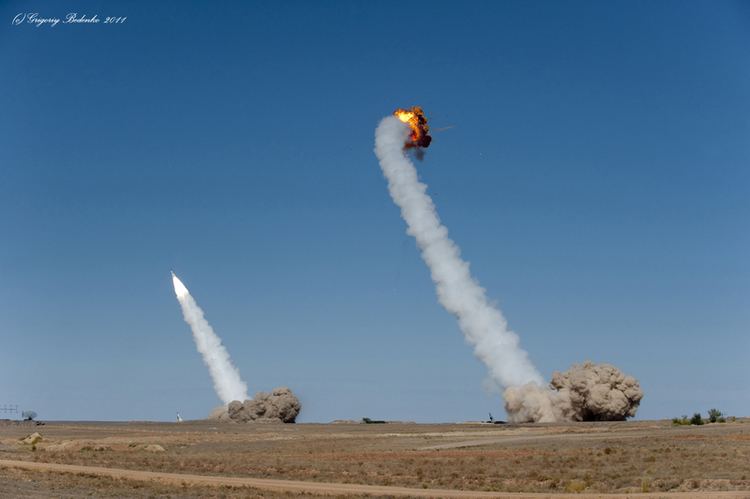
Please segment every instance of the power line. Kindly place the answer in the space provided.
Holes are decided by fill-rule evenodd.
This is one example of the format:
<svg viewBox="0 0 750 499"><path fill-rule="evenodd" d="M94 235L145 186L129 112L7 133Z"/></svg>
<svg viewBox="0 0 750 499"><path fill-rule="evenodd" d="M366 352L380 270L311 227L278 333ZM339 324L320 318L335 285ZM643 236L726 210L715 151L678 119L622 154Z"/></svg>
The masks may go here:
<svg viewBox="0 0 750 499"><path fill-rule="evenodd" d="M18 417L18 405L16 404L4 404L0 406L0 413L6 414L7 415L14 414Z"/></svg>

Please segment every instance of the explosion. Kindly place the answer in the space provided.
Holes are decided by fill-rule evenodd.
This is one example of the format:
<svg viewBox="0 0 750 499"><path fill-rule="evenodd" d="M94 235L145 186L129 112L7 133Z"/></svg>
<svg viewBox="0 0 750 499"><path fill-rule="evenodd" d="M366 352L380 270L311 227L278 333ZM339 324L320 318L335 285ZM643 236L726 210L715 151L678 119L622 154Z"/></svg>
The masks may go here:
<svg viewBox="0 0 750 499"><path fill-rule="evenodd" d="M427 120L421 107L414 106L408 110L398 108L393 114L402 122L407 124L411 130L409 141L405 143L405 148L426 148L430 145L432 138L429 134L429 128Z"/></svg>
<svg viewBox="0 0 750 499"><path fill-rule="evenodd" d="M595 364L588 361L581 364L573 365L568 371L554 373L548 388L543 388L538 385L530 383L522 386L512 386L506 389L504 394L506 410L511 422L599 421L622 421L635 415L643 395L639 382L633 377L625 374L610 364Z"/></svg>
<svg viewBox="0 0 750 499"><path fill-rule="evenodd" d="M208 419L241 423L256 422L273 422L294 423L301 409L301 403L288 387L280 387L274 389L270 394L265 392L258 392L253 399L244 401L234 400L225 406L221 406L212 412Z"/></svg>
<svg viewBox="0 0 750 499"><path fill-rule="evenodd" d="M643 395L639 382L633 377L625 374L613 365L607 364L595 364L590 361L572 366L566 373L555 372L550 383L552 388L569 397L572 411L570 417L575 421L607 421L624 420L629 417L634 417Z"/></svg>

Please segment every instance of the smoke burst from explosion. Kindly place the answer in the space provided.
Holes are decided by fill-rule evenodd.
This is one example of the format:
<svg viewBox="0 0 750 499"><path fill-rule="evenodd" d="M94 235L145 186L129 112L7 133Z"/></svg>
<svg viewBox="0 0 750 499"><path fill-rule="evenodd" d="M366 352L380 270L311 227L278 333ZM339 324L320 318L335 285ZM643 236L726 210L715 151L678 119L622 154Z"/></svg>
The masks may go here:
<svg viewBox="0 0 750 499"><path fill-rule="evenodd" d="M457 317L459 325L467 340L474 348L475 355L489 368L491 379L502 387L517 386L532 383L541 386L543 382L542 377L529 360L527 353L520 347L518 336L508 328L507 322L500 311L487 300L484 290L470 274L469 264L461 258L460 249L448 236L448 230L441 222L431 199L426 192L427 186L419 181L416 169L402 151L412 130L395 117L386 117L380 123L376 131L375 152L387 181L390 194L394 202L400 207L402 216L408 226L407 233L415 237L423 258L431 273L439 300L445 309Z"/></svg>
<svg viewBox="0 0 750 499"><path fill-rule="evenodd" d="M242 423L255 422L273 422L294 423L301 409L301 403L288 387L280 387L275 389L270 393L258 392L252 400L236 400L214 410L209 417L209 419Z"/></svg>
<svg viewBox="0 0 750 499"><path fill-rule="evenodd" d="M219 338L204 317L204 313L190 294L188 290L172 271L172 277L175 293L185 320L191 328L194 340L212 379L215 391L224 404L228 404L234 400L244 400L248 398L246 383L241 379L238 369L232 364L229 354Z"/></svg>
<svg viewBox="0 0 750 499"><path fill-rule="evenodd" d="M395 117L385 117L377 126L375 152L387 181L390 194L407 225L407 233L415 238L423 259L430 270L439 301L444 308L457 317L460 328L466 339L474 348L475 355L487 366L491 380L504 389L505 407L511 422L550 422L572 420L615 420L633 416L643 395L637 381L611 366L586 363L561 374L556 372L550 387L543 387L543 379L519 344L519 337L510 330L502 313L487 300L484 290L470 273L469 264L461 258L460 249L449 237L447 228L442 224L424 183L419 181L416 169L403 152L405 147L419 147L413 138L421 123L403 115L404 110L398 109Z"/></svg>
<svg viewBox="0 0 750 499"><path fill-rule="evenodd" d="M556 421L619 421L635 415L643 395L640 385L634 377L626 375L611 364L595 364L590 361L582 364L574 365L567 371L554 373L548 390L532 384L514 387L508 387L505 391L505 406L511 422L539 422L546 415L552 413Z"/></svg>

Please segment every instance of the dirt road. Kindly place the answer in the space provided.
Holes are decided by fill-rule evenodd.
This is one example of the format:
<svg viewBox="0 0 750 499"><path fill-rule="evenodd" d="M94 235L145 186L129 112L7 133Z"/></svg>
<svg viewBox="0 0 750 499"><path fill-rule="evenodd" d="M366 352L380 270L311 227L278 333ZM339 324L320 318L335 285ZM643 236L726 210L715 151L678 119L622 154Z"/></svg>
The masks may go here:
<svg viewBox="0 0 750 499"><path fill-rule="evenodd" d="M155 481L167 484L180 486L184 484L194 485L217 486L248 487L285 493L308 493L324 495L368 495L402 497L469 498L491 497L496 498L506 497L515 499L530 498L545 498L564 499L601 497L622 499L635 497L646 499L666 498L673 497L703 499L750 498L750 492L702 492L673 494L665 493L635 494L556 494L534 493L502 493L439 489L419 489L403 487L300 481L238 477L207 476L203 475L156 472L87 466L9 460L0 460L0 467L22 469L32 471L83 474L138 481Z"/></svg>
<svg viewBox="0 0 750 499"><path fill-rule="evenodd" d="M442 444L420 447L419 450L440 450L457 449L484 446L496 444L504 444L502 445L524 443L557 441L564 440L609 440L614 439L641 438L641 435L637 435L611 432L613 433L608 433L591 435L571 434L545 435L512 436L494 437L486 437L478 439L467 440Z"/></svg>

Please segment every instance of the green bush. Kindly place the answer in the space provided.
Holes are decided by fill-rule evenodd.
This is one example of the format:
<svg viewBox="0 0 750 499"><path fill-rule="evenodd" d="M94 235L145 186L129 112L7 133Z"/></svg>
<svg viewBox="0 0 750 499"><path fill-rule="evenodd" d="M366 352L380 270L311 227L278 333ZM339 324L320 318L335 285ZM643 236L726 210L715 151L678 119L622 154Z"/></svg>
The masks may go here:
<svg viewBox="0 0 750 499"><path fill-rule="evenodd" d="M735 421L735 417L725 417L722 412L717 409L713 408L708 411L708 418L704 420L700 413L695 413L692 417L688 419L687 415L683 415L680 417L675 417L671 420L673 425L702 425L708 423L725 423L728 421Z"/></svg>

